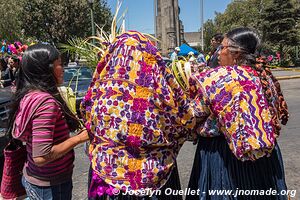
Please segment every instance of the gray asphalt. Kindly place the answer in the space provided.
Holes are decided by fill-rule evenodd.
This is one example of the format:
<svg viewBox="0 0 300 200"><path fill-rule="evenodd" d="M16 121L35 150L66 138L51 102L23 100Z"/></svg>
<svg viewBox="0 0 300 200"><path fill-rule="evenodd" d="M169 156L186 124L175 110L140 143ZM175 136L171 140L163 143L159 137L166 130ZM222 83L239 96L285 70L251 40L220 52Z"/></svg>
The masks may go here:
<svg viewBox="0 0 300 200"><path fill-rule="evenodd" d="M284 80L280 81L283 92L289 107L290 115L290 119L287 126L282 127L281 135L278 140L281 149L285 167L285 172L288 189L300 191L300 136L299 138L300 130L300 79L293 79L289 80ZM87 182L89 163L87 156L83 153L83 147L81 145L75 149L76 153L75 168L73 178L73 199L78 200L87 199ZM191 142L186 142L183 146L178 157L178 165L182 188L183 189L187 187L195 152L195 147ZM273 73L275 76L289 75L294 75L299 73L292 73L284 71L277 71ZM298 193L294 199L300 199L300 195Z"/></svg>
<svg viewBox="0 0 300 200"><path fill-rule="evenodd" d="M290 71L286 70L282 71L276 71L278 70L274 71L273 72L274 76L299 76L300 74L300 69L295 70L297 71Z"/></svg>

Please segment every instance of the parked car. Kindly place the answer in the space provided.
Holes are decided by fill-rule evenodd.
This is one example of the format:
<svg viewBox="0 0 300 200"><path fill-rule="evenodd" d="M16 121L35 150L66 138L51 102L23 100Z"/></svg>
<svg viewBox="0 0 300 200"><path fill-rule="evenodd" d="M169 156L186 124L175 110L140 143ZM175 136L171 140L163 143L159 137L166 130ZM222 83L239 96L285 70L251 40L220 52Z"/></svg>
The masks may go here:
<svg viewBox="0 0 300 200"><path fill-rule="evenodd" d="M70 86L73 90L75 92L76 98L76 107L77 113L79 110L79 106L81 101L85 95L86 92L91 82L93 73L92 69L86 66L77 66L73 65L64 68L64 86ZM11 101L12 94L11 87L7 87L3 88L0 88L0 133L4 131L1 131L6 127L8 118L9 110L9 105Z"/></svg>
<svg viewBox="0 0 300 200"><path fill-rule="evenodd" d="M0 88L0 128L5 128L8 119L9 109L9 105L11 101L12 94L11 89L11 87L6 87L4 88Z"/></svg>
<svg viewBox="0 0 300 200"><path fill-rule="evenodd" d="M92 69L86 66L77 66L73 65L64 68L64 86L70 86L75 94L76 96L76 110L79 115L79 107L81 102L84 97L89 86L91 82L93 73Z"/></svg>
<svg viewBox="0 0 300 200"><path fill-rule="evenodd" d="M86 66L77 66L73 65L64 68L64 86L70 86L75 93L76 97L76 109L79 113L79 107L80 103L84 96L91 82L92 78L92 70ZM12 95L11 87L6 87L4 88L0 88L0 185L1 183L3 166L4 160L2 152L5 146L8 141L5 135L7 128L7 126L9 111Z"/></svg>
<svg viewBox="0 0 300 200"><path fill-rule="evenodd" d="M4 88L0 88L0 184L1 186L2 175L4 160L3 154L3 150L8 141L7 137L5 137L6 129L7 131L7 126L9 111L9 107L11 100L12 94L11 89L10 87L6 87Z"/></svg>

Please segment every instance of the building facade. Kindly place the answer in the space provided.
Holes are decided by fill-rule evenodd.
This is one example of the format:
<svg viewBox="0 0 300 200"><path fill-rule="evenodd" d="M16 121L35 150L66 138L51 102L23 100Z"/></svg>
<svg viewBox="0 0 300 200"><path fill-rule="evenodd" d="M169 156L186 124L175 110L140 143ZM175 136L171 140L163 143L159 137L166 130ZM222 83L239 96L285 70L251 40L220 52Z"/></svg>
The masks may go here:
<svg viewBox="0 0 300 200"><path fill-rule="evenodd" d="M198 32L185 32L184 35L184 41L190 46L194 48L198 48L200 49L202 43L201 42L201 33L200 31Z"/></svg>
<svg viewBox="0 0 300 200"><path fill-rule="evenodd" d="M179 18L180 8L179 10L178 0L155 0L154 6L155 10L155 36L159 41L157 45L162 54L162 55L167 56L170 52L174 51L174 47L180 46L183 40L183 27L182 23Z"/></svg>

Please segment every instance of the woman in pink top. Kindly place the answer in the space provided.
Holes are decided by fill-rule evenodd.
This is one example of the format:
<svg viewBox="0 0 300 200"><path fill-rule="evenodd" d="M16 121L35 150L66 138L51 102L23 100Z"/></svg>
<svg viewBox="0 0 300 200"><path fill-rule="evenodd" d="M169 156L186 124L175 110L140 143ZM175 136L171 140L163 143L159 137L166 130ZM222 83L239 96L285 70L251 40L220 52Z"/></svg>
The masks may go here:
<svg viewBox="0 0 300 200"><path fill-rule="evenodd" d="M63 69L59 53L57 49L49 45L42 44L38 44L29 47L23 57L17 80L17 90L13 98L13 106L9 124L12 129L12 136L26 143L27 155L27 160L24 166L22 182L30 199L71 199L72 195L72 178L74 155L73 148L77 145L88 140L88 134L84 129L80 133L73 137L69 136L70 131L76 131L80 126L79 121L70 110L62 98L57 88L63 81Z"/></svg>

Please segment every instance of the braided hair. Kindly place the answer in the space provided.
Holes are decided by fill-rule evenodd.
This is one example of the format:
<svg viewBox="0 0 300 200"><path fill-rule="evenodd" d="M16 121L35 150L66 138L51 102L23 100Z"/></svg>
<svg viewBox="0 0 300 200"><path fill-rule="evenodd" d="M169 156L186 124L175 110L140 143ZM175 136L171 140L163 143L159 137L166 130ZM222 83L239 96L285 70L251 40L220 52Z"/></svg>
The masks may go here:
<svg viewBox="0 0 300 200"><path fill-rule="evenodd" d="M282 93L279 82L273 75L270 69L265 60L261 58L257 58L256 51L260 44L260 40L258 34L253 30L249 28L244 27L240 28L237 28L230 31L226 34L226 38L227 38L230 44L230 52L239 52L236 64L240 65L244 65L251 66L257 73L261 81L263 91L266 98L268 102L269 107L276 136L280 134L281 127L279 121L284 125L287 123L289 116L287 105Z"/></svg>

